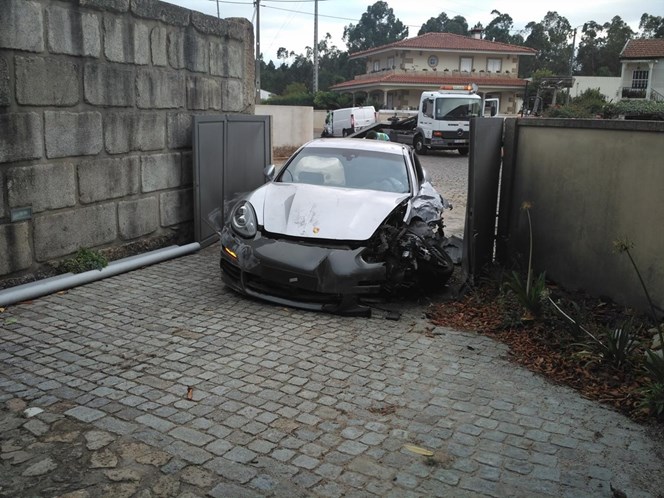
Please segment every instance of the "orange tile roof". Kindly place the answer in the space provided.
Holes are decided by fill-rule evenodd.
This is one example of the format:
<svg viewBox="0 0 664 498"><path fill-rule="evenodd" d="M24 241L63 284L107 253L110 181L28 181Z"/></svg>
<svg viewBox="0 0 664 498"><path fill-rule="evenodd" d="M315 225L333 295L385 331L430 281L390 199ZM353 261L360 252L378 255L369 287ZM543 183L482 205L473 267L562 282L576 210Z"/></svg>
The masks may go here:
<svg viewBox="0 0 664 498"><path fill-rule="evenodd" d="M620 55L620 59L646 59L664 57L664 38L655 38L653 39L635 39L629 40L623 49Z"/></svg>
<svg viewBox="0 0 664 498"><path fill-rule="evenodd" d="M333 85L331 88L335 90L356 87L365 87L369 85L377 86L382 84L401 85L425 85L435 87L446 84L461 84L476 83L480 88L490 86L510 87L519 88L525 86L526 80L516 78L504 77L482 77L463 75L451 76L442 74L402 73L391 73L386 75L377 74L377 76L351 80Z"/></svg>
<svg viewBox="0 0 664 498"><path fill-rule="evenodd" d="M412 38L405 39L397 42L350 54L350 59L364 57L374 53L392 49L440 50L472 52L496 52L520 55L536 55L537 50L527 47L480 39L449 33L426 33L426 34Z"/></svg>

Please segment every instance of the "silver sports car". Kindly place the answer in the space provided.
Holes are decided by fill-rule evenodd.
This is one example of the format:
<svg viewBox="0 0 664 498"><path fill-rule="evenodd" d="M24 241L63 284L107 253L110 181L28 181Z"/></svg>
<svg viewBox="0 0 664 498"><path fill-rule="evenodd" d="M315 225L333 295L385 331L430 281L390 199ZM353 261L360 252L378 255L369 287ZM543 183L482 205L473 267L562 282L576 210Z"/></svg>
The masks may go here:
<svg viewBox="0 0 664 498"><path fill-rule="evenodd" d="M363 313L362 299L370 295L392 292L405 288L443 285L452 273L454 263L443 249L445 242L442 215L446 203L427 180L417 157L408 145L362 139L317 139L300 147L270 182L243 196L236 202L221 232L221 270L224 283L241 293L276 303L307 309L347 314Z"/></svg>

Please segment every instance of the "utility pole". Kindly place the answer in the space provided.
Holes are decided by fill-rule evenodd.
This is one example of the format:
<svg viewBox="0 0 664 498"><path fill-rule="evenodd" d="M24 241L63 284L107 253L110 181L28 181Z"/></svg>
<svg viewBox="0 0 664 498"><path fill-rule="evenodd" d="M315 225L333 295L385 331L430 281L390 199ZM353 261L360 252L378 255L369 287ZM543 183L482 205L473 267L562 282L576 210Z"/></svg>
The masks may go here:
<svg viewBox="0 0 664 498"><path fill-rule="evenodd" d="M217 17L220 18L220 11L219 4L219 0L216 0L217 13Z"/></svg>
<svg viewBox="0 0 664 498"><path fill-rule="evenodd" d="M260 105L260 92L261 88L260 67L260 23L260 0L255 0L256 12L256 40L255 81L256 88L255 103Z"/></svg>
<svg viewBox="0 0 664 498"><path fill-rule="evenodd" d="M314 62L313 66L313 93L318 92L318 67L319 63L318 50L318 0L315 0L315 7L314 30L314 35L313 58Z"/></svg>
<svg viewBox="0 0 664 498"><path fill-rule="evenodd" d="M571 51L569 67L569 75L571 79L573 76L573 67L575 47L575 44L577 32L577 28L574 28L573 37L572 51ZM570 100L570 87L568 87L567 90L567 95L566 104L569 104ZM570 84L571 86L571 81Z"/></svg>

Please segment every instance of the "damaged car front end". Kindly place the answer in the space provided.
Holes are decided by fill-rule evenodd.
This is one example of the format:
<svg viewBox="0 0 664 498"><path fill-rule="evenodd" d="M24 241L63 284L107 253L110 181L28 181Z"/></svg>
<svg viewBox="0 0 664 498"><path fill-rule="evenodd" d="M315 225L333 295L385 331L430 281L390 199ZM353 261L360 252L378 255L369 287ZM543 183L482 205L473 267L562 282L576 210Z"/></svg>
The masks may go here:
<svg viewBox="0 0 664 498"><path fill-rule="evenodd" d="M443 249L445 243L442 212L447 205L427 180L417 158L409 146L359 139L329 139L310 142L295 153L274 180L242 197L236 202L220 232L222 278L225 284L240 293L284 305L343 314L366 314L368 309L362 306L362 301L369 297L404 289L443 286L453 271L453 262Z"/></svg>

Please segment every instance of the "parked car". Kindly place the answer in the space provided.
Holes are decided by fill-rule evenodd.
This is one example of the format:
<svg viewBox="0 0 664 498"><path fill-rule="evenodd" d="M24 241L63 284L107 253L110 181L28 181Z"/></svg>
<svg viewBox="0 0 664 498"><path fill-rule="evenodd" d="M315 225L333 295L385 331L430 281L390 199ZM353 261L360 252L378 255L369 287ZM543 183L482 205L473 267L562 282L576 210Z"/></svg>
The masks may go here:
<svg viewBox="0 0 664 498"><path fill-rule="evenodd" d="M443 249L445 242L442 213L447 204L428 181L417 157L409 145L362 139L316 139L302 146L270 182L241 197L235 204L221 232L221 265L223 283L241 293L283 305L346 314L364 314L368 309L362 306L363 298L381 293L424 286L443 286L453 271L453 262Z"/></svg>

